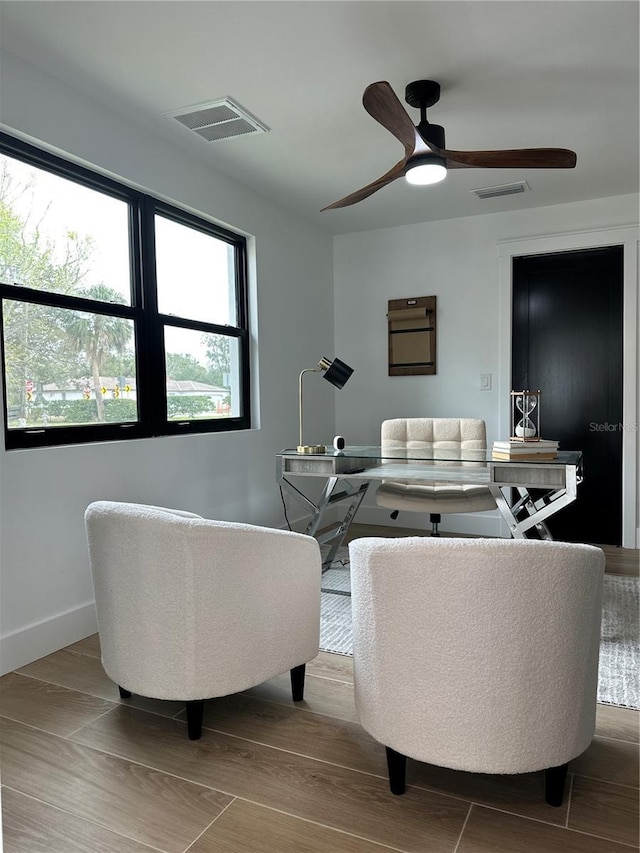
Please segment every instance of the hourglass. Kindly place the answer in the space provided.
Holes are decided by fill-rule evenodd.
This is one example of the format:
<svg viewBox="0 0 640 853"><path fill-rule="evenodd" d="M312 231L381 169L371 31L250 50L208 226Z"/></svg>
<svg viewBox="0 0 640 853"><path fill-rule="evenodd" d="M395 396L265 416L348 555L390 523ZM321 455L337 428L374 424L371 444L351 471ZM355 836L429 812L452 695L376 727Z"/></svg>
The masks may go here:
<svg viewBox="0 0 640 853"><path fill-rule="evenodd" d="M529 441L540 441L539 419L540 415L540 401L541 391L521 390L523 391L511 391L511 414L512 432L511 436L512 440Z"/></svg>

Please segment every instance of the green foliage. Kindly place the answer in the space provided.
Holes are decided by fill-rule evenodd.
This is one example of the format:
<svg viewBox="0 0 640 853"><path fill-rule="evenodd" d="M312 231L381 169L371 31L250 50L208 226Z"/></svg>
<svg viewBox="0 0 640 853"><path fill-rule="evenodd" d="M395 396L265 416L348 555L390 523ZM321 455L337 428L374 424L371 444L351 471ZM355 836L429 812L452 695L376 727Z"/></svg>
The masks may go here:
<svg viewBox="0 0 640 853"><path fill-rule="evenodd" d="M231 358L230 351L231 338L220 335L207 335L206 340L206 350L210 376L211 376L211 384L221 387L225 387L224 381L226 376L230 371Z"/></svg>
<svg viewBox="0 0 640 853"><path fill-rule="evenodd" d="M85 424L98 422L97 408L95 399L82 399L78 400L61 400L51 401L42 406L30 407L29 425L46 423L53 424ZM135 400L120 399L104 399L105 421L110 423L131 422L137 420L137 406Z"/></svg>
<svg viewBox="0 0 640 853"><path fill-rule="evenodd" d="M177 381L195 381L213 385L217 384L210 370L203 366L193 355L185 353L181 354L173 353L167 353L166 358L166 366L167 378Z"/></svg>
<svg viewBox="0 0 640 853"><path fill-rule="evenodd" d="M105 400L105 413L107 422L132 422L137 421L138 417L137 408L137 404L135 400L118 398L114 399Z"/></svg>
<svg viewBox="0 0 640 853"><path fill-rule="evenodd" d="M96 363L100 370L107 356L114 354L123 354L132 336L133 328L131 321L105 314L74 311L64 311L61 316L62 327L77 350L84 353L92 365ZM103 302L124 304L124 298L111 288L102 284L78 290L78 295Z"/></svg>
<svg viewBox="0 0 640 853"><path fill-rule="evenodd" d="M123 355L133 335L133 326L132 321L104 314L75 311L64 311L61 319L63 328L75 350L84 354L90 366L93 385L96 389L100 387L100 376L103 365L107 357L114 354ZM124 303L123 297L111 288L101 284L78 291L79 295L95 300L112 303ZM98 421L102 422L108 420L103 399L98 395L97 400Z"/></svg>
<svg viewBox="0 0 640 853"><path fill-rule="evenodd" d="M51 308L6 299L3 308L7 397L9 406L25 406L25 380L38 380L49 383L70 375L71 370L78 370L77 355L70 352L63 333L53 317ZM52 246L44 243L37 230L29 230L26 223L10 207L28 188L16 186L10 175L5 161L0 158L0 280L8 284L24 285L37 289L45 288L62 292L71 292L79 283L81 260L86 256L86 244L82 245L77 241L64 252L64 261L55 263L53 259L54 251Z"/></svg>
<svg viewBox="0 0 640 853"><path fill-rule="evenodd" d="M73 293L81 283L85 274L85 267L92 250L90 238L80 238L70 231L63 245L52 243L44 239L37 226L29 226L28 217L22 219L13 208L18 199L28 194L33 184L19 185L12 175L9 167L10 159L0 155L0 280L7 283L64 293Z"/></svg>
<svg viewBox="0 0 640 853"><path fill-rule="evenodd" d="M28 425L45 424L82 424L98 422L96 399L81 399L79 400L55 400L42 405L29 407ZM178 418L196 418L211 415L215 410L215 405L209 397L198 395L186 395L182 396L171 396L167 398L168 418L172 420ZM105 423L135 422L138 418L136 401L122 398L104 398Z"/></svg>
<svg viewBox="0 0 640 853"><path fill-rule="evenodd" d="M17 297L21 286L69 294L77 292L82 283L85 267L91 252L90 238L80 239L73 233L68 233L64 242L51 243L43 238L38 226L29 223L29 214L22 218L15 210L16 201L29 193L34 181L20 186L10 171L11 159L0 155L0 281L16 285ZM88 365L71 346L61 320L64 312L48 307L6 299L3 306L4 326L4 347L7 401L10 408L18 408L22 416L26 417L26 381L33 381L40 387L44 384L68 385L69 378L78 378L88 373Z"/></svg>
<svg viewBox="0 0 640 853"><path fill-rule="evenodd" d="M94 388L100 387L100 375L107 358L123 358L132 338L133 326L130 321L100 313L59 309L6 299L4 307L5 367L8 405L27 415L26 382L31 381L40 386L50 384L68 388L71 381L91 378ZM38 227L29 224L29 213L24 218L17 214L15 204L37 182L37 170L30 184L20 186L12 175L10 158L0 156L0 281L37 289L81 296L102 302L123 304L125 300L117 292L103 284L82 288L93 250L91 237L81 238L75 231L67 231L65 237L52 242L43 238ZM109 420L100 396L93 405L99 421ZM129 352L128 363L133 359Z"/></svg>
<svg viewBox="0 0 640 853"><path fill-rule="evenodd" d="M215 403L208 397L200 395L177 395L167 397L167 415L169 420L173 420L179 418L195 418L209 415L215 411Z"/></svg>
<svg viewBox="0 0 640 853"><path fill-rule="evenodd" d="M122 377L131 378L136 376L136 369L135 356L132 351L128 350L121 355L117 354L108 354L103 362L101 370L104 376L113 377Z"/></svg>
<svg viewBox="0 0 640 853"><path fill-rule="evenodd" d="M60 324L60 310L45 306L6 300L3 309L4 317L6 381L8 405L19 406L24 404L25 382L31 380L37 383L67 383L68 377L85 375L88 365L69 347L67 338Z"/></svg>
<svg viewBox="0 0 640 853"><path fill-rule="evenodd" d="M95 400L82 400L61 400L51 401L45 405L36 408L32 406L30 421L36 416L40 417L39 424L48 416L48 423L83 424L97 421L97 413Z"/></svg>

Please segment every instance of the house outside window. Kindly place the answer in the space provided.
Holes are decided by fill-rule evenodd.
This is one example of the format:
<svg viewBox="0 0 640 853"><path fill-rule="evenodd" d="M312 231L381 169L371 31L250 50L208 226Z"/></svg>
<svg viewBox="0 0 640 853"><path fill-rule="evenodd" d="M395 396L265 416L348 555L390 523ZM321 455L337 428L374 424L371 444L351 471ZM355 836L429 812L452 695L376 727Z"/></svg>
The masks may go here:
<svg viewBox="0 0 640 853"><path fill-rule="evenodd" d="M250 390L245 238L185 211L0 133L0 321L5 418L5 445L7 449L198 432L245 429L250 427Z"/></svg>

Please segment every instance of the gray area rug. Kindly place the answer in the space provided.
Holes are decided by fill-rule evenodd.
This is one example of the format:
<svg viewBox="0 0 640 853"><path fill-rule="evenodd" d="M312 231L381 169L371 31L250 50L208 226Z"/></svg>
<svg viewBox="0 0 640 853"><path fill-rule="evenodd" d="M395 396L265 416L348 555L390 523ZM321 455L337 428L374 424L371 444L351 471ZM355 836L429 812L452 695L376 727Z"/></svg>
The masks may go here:
<svg viewBox="0 0 640 853"><path fill-rule="evenodd" d="M599 669L598 701L605 703L640 709L640 580L636 578L609 575L605 575Z"/></svg>
<svg viewBox="0 0 640 853"><path fill-rule="evenodd" d="M640 579L613 575L605 575L604 584L603 612L599 670L598 702L640 710ZM351 610L351 600L349 596L322 592L320 648L325 651L347 655L352 655ZM350 590L348 555L341 552L340 557L323 576L322 589Z"/></svg>

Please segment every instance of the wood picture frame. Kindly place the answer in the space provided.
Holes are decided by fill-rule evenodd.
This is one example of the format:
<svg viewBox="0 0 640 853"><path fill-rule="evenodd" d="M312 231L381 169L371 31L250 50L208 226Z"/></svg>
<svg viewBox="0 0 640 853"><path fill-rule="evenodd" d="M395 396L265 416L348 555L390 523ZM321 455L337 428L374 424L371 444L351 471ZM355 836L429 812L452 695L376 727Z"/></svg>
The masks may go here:
<svg viewBox="0 0 640 853"><path fill-rule="evenodd" d="M426 375L436 375L436 295L388 300L388 354L389 376Z"/></svg>

